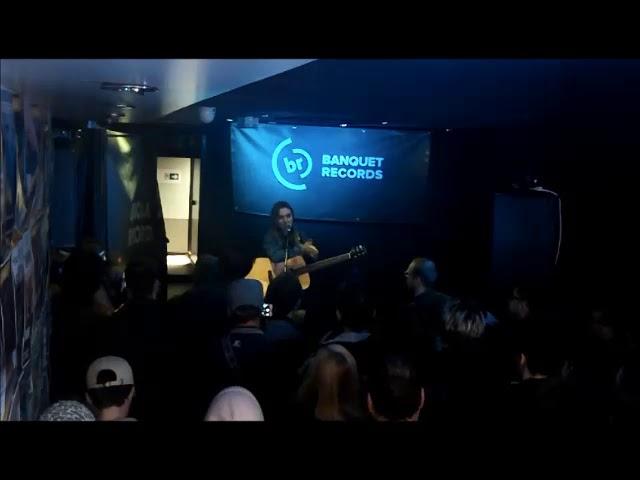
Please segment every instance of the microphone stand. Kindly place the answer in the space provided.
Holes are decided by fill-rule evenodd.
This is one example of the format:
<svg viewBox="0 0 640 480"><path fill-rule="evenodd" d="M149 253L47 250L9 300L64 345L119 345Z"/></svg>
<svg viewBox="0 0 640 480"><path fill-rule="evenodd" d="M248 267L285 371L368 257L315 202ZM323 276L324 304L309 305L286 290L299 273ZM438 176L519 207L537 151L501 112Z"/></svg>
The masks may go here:
<svg viewBox="0 0 640 480"><path fill-rule="evenodd" d="M288 251L289 246L289 242L290 230L287 230L286 237L285 255L284 264L284 272L287 272Z"/></svg>

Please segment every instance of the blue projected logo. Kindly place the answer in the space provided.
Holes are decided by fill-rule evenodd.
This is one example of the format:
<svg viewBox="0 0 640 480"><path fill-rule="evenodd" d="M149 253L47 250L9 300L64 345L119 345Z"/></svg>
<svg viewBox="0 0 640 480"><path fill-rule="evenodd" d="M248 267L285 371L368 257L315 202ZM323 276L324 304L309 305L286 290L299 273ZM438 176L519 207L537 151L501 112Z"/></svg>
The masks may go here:
<svg viewBox="0 0 640 480"><path fill-rule="evenodd" d="M312 169L312 159L309 153L303 149L295 148L290 151L295 155L291 159L287 156L282 157L282 162L288 178L297 177L296 179L304 179L309 175ZM272 170L277 180L286 188L299 191L307 189L306 184L293 183L287 180L280 170L279 162L280 156L283 150L292 143L291 138L287 138L278 145L274 151L272 157Z"/></svg>

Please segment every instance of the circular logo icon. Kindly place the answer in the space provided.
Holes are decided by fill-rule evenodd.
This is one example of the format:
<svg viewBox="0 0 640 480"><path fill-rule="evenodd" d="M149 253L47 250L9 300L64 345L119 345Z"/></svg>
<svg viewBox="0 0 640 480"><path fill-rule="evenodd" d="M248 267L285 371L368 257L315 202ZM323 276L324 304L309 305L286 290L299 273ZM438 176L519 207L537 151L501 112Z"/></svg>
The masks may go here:
<svg viewBox="0 0 640 480"><path fill-rule="evenodd" d="M275 149L272 156L272 170L278 182L288 189L301 191L307 188L305 183L300 183L300 181L307 177L310 173L312 169L312 159L309 153L303 149L297 148L290 149L291 154L287 154L286 148L293 143L291 138L287 138L280 143Z"/></svg>

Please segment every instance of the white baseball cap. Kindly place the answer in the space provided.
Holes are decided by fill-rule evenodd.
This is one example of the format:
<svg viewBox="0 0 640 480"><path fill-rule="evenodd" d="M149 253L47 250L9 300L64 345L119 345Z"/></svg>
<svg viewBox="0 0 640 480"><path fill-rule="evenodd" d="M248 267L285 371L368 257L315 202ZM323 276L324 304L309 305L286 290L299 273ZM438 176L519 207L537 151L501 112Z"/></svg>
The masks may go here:
<svg viewBox="0 0 640 480"><path fill-rule="evenodd" d="M134 385L134 379L131 367L127 361L121 357L111 356L106 356L96 360L89 366L86 377L87 389L101 388L108 387L130 385Z"/></svg>

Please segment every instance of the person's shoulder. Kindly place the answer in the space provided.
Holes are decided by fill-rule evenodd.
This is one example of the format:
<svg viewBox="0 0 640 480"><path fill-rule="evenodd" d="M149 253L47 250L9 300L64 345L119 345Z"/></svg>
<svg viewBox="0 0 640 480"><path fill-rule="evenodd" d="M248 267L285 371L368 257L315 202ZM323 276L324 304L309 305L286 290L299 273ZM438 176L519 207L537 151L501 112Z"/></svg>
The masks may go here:
<svg viewBox="0 0 640 480"><path fill-rule="evenodd" d="M441 308L445 306L448 302L445 296L434 290L428 290L414 297L412 305L419 309L423 309L428 308L428 309L440 307Z"/></svg>
<svg viewBox="0 0 640 480"><path fill-rule="evenodd" d="M439 291L434 291L434 298L436 302L440 307L442 309L448 309L459 300L455 297L450 295Z"/></svg>
<svg viewBox="0 0 640 480"><path fill-rule="evenodd" d="M424 292L414 296L409 306L415 306L425 302L429 299L429 295L426 291Z"/></svg>
<svg viewBox="0 0 640 480"><path fill-rule="evenodd" d="M452 296L445 293L441 291L437 290L433 289L435 290L431 290L433 297L445 302L450 302L455 301L455 297Z"/></svg>
<svg viewBox="0 0 640 480"><path fill-rule="evenodd" d="M294 340L301 339L303 336L299 328L286 319L275 319L267 321L264 330L265 336L270 340L280 341L281 340Z"/></svg>
<svg viewBox="0 0 640 480"><path fill-rule="evenodd" d="M264 329L256 327L251 327L241 326L233 328L228 332L226 336L230 338L238 338L259 339L264 338Z"/></svg>
<svg viewBox="0 0 640 480"><path fill-rule="evenodd" d="M234 332L230 333L228 339L235 352L241 355L248 355L251 357L268 355L275 351L274 345L264 333L261 331L259 332L246 332L242 333Z"/></svg>

